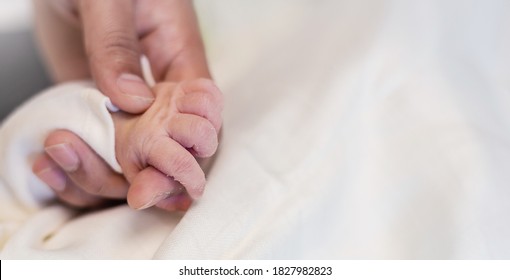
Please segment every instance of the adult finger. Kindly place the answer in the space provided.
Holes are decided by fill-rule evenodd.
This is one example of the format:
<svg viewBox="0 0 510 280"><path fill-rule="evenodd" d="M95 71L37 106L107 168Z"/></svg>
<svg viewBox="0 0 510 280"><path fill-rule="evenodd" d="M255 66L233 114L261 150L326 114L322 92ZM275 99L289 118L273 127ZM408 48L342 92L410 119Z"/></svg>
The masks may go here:
<svg viewBox="0 0 510 280"><path fill-rule="evenodd" d="M210 74L207 63L204 47L192 1L172 0L161 1L157 0L146 0L140 1L137 12L137 18L138 22L143 22L141 45L151 64L152 71L157 81L165 80L168 81L178 81L202 77L206 78L210 78Z"/></svg>
<svg viewBox="0 0 510 280"><path fill-rule="evenodd" d="M114 104L124 111L132 113L140 113L145 111L154 100L152 92L143 80L140 62L140 48L134 22L134 1L124 0L111 0L99 1L81 0L78 6L83 26L85 47L93 77L98 87L105 95L109 96Z"/></svg>
<svg viewBox="0 0 510 280"><path fill-rule="evenodd" d="M64 130L60 130L52 133L46 138L45 145L45 151L66 173L69 179L71 180L85 192L97 196L108 198L125 198L127 194L128 184L124 177L112 170L110 166L101 158L80 138L72 132Z"/></svg>
<svg viewBox="0 0 510 280"><path fill-rule="evenodd" d="M73 181L69 179L64 171L46 154L40 154L35 161L32 170L37 177L52 189L60 200L72 206L81 208L98 206L104 201L96 196L94 196L85 192L75 185Z"/></svg>

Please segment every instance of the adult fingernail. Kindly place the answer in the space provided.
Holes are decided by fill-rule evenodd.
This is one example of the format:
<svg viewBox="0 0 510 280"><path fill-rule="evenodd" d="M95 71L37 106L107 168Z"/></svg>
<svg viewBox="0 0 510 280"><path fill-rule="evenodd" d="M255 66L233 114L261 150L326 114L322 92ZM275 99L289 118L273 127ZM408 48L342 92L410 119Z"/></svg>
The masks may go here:
<svg viewBox="0 0 510 280"><path fill-rule="evenodd" d="M154 97L152 93L149 89L147 85L139 76L132 74L124 73L120 75L117 81L117 85L122 93L138 102L147 103L151 103L154 101Z"/></svg>
<svg viewBox="0 0 510 280"><path fill-rule="evenodd" d="M70 144L66 143L61 144L54 145L45 148L45 150L50 156L54 160L58 163L60 167L62 167L65 171L70 172L76 171L79 168L80 160L77 154L73 149Z"/></svg>
<svg viewBox="0 0 510 280"><path fill-rule="evenodd" d="M65 190L66 184L66 178L65 174L59 171L52 168L47 168L35 174L38 176L39 180L40 179L46 184L50 187L57 192L61 192Z"/></svg>

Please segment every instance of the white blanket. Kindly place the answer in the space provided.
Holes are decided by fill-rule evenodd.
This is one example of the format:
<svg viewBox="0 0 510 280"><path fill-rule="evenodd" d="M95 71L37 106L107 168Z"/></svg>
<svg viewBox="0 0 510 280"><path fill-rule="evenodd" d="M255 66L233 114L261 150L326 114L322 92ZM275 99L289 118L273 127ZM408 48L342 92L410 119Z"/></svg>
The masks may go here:
<svg viewBox="0 0 510 280"><path fill-rule="evenodd" d="M29 171L24 157L2 157L2 168L10 166L9 172L2 171L1 206L2 258L163 258L167 259L268 258L510 258L510 252L510 41L510 2L504 1L302 1L205 1L197 1L212 67L226 98L224 134L218 156L209 174L204 197L182 216L155 210L138 212L123 206L81 215L59 205L46 203L48 196L35 196L31 190L40 182L30 179L8 179L22 170ZM33 149L19 130L4 132L9 123L2 125L2 151L11 151L5 141L21 149ZM103 99L94 105L78 101L84 111L107 110ZM62 109L57 99L43 108L33 105L38 110L52 111ZM106 117L92 124L111 136ZM113 157L106 144L97 147L106 159ZM33 127L39 124L21 120L17 127ZM112 139L99 139L105 143L111 143Z"/></svg>

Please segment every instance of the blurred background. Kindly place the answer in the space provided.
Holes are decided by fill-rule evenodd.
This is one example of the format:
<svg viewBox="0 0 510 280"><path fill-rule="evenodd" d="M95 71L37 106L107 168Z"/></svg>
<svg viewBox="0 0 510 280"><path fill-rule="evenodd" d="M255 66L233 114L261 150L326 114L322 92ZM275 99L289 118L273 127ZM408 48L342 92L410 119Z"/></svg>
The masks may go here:
<svg viewBox="0 0 510 280"><path fill-rule="evenodd" d="M0 0L0 120L2 119L18 105L27 98L50 85L50 81L44 69L36 47L32 32L32 13L30 0Z"/></svg>

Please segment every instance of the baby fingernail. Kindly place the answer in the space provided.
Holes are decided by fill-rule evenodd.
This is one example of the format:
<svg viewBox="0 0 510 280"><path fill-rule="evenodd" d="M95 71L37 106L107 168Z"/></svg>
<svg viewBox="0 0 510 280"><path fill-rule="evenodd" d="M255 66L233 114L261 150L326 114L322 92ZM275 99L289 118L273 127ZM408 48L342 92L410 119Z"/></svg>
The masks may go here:
<svg viewBox="0 0 510 280"><path fill-rule="evenodd" d="M147 103L151 103L154 101L154 97L152 93L149 89L146 83L140 77L133 74L125 73L119 77L117 81L117 85L122 93L134 99L138 102Z"/></svg>
<svg viewBox="0 0 510 280"><path fill-rule="evenodd" d="M155 205L162 200L168 198L171 194L172 196L173 192L162 192L164 193L160 193L153 196L150 201L140 207L136 208L137 210L141 210L146 209Z"/></svg>
<svg viewBox="0 0 510 280"><path fill-rule="evenodd" d="M187 191L191 198L193 198L195 200L197 200L202 197L203 193L205 189L205 185L201 185L193 189Z"/></svg>
<svg viewBox="0 0 510 280"><path fill-rule="evenodd" d="M45 150L50 156L54 160L58 163L60 167L62 167L65 171L70 172L76 171L79 168L80 160L77 154L73 149L70 144L66 143L61 143L63 144L59 144L45 148Z"/></svg>
<svg viewBox="0 0 510 280"><path fill-rule="evenodd" d="M40 179L46 184L50 187L57 192L61 192L65 190L66 184L66 179L65 175L61 172L52 168L48 168L41 171L36 174L38 177Z"/></svg>

